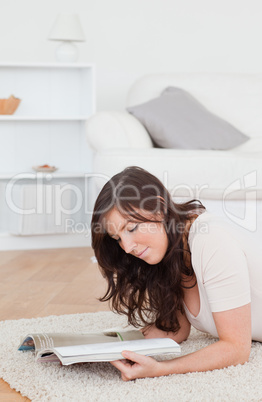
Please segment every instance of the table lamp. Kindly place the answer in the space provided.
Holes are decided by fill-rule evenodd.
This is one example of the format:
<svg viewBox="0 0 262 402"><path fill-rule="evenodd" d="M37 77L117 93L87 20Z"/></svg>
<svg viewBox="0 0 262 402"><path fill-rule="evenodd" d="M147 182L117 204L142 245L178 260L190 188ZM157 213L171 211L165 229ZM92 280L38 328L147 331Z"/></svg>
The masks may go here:
<svg viewBox="0 0 262 402"><path fill-rule="evenodd" d="M67 14L63 13L58 15L48 37L49 40L59 41L63 42L56 47L56 60L62 62L73 62L77 60L78 56L78 49L73 42L80 41L85 41L85 36L83 31L81 25L78 15L74 14Z"/></svg>

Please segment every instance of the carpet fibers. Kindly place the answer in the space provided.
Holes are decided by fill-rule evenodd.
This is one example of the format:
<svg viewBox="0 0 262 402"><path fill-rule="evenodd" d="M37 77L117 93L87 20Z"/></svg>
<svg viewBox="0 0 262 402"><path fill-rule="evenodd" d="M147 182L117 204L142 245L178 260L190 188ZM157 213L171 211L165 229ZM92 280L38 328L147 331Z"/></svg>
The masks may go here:
<svg viewBox="0 0 262 402"><path fill-rule="evenodd" d="M96 332L107 328L125 325L125 319L110 312L91 313L56 316L0 322L0 377L10 384L10 386L29 398L33 401L86 401L90 402L97 401L135 401L159 402L173 401L262 401L262 343L253 342L250 361L244 365L202 373L191 373L179 375L171 375L164 377L140 379L129 382L123 382L118 371L109 363L89 363L81 365L65 366L50 363L46 364L36 363L32 352L18 352L17 348L21 336L34 332ZM183 354L187 354L205 346L215 341L213 338L193 329L189 339L181 345Z"/></svg>

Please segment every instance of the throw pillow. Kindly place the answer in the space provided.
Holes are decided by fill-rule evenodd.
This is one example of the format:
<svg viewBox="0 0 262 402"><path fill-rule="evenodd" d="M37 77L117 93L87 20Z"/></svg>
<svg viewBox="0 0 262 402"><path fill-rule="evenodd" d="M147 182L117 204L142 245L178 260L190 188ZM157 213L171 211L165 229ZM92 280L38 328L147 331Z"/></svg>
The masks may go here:
<svg viewBox="0 0 262 402"><path fill-rule="evenodd" d="M155 144L164 148L193 149L226 150L237 146L247 141L250 138L226 121L210 112L196 99L186 91L180 88L172 87L167 87L159 97L139 105L127 108L127 111L139 120L144 125Z"/></svg>

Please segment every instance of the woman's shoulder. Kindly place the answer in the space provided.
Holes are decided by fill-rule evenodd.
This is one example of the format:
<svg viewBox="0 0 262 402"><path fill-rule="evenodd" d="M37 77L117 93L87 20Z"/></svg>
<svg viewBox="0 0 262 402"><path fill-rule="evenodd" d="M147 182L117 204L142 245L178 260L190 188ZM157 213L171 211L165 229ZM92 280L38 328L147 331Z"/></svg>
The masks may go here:
<svg viewBox="0 0 262 402"><path fill-rule="evenodd" d="M222 218L215 214L211 213L207 210L204 211L204 212L199 215L198 216L191 225L189 233L190 237L191 237L195 235L207 235L211 233L211 229L215 227L219 228L220 227L225 227L227 226L227 222Z"/></svg>
<svg viewBox="0 0 262 402"><path fill-rule="evenodd" d="M217 245L217 242L221 242L225 243L229 241L232 242L238 242L242 243L242 238L245 238L245 241L248 241L248 235L244 233L241 229L236 227L233 223L231 223L225 218L214 214L209 212L210 211L206 211L197 217L191 226L189 233L189 243L190 249L195 241L195 243L211 246L209 245L213 244Z"/></svg>

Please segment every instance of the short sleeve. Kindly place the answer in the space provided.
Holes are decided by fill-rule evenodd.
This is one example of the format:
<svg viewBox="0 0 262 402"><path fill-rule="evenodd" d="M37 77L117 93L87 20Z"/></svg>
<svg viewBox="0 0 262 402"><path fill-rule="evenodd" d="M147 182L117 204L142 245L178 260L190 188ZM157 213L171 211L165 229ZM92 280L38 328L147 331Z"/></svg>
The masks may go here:
<svg viewBox="0 0 262 402"><path fill-rule="evenodd" d="M217 228L210 233L203 236L205 239L201 241L202 245L201 250L201 271L203 284L205 289L210 306L212 312L218 312L233 309L247 304L251 302L249 276L247 260L245 254L236 240L222 228Z"/></svg>

